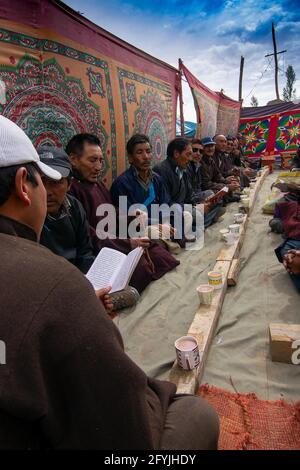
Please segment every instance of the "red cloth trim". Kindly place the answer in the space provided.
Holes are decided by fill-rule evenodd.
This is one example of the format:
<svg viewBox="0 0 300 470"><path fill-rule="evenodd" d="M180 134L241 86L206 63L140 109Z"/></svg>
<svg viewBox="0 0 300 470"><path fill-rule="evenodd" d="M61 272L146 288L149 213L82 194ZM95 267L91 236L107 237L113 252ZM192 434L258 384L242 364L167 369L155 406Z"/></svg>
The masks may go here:
<svg viewBox="0 0 300 470"><path fill-rule="evenodd" d="M279 119L279 115L275 115L271 118L269 127L267 144L266 148L266 152L272 152L274 153L275 144L276 140L277 131Z"/></svg>

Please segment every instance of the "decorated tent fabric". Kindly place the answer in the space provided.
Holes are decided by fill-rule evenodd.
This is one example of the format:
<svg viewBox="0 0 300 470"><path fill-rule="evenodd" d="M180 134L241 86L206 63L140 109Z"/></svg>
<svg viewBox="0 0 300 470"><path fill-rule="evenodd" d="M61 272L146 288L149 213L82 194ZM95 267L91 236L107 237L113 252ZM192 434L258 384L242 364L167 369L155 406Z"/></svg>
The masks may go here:
<svg viewBox="0 0 300 470"><path fill-rule="evenodd" d="M296 404L289 404L282 400L274 401L266 401L258 399L254 393L245 394L233 393L205 384L201 386L198 392L199 395L204 398L215 408L220 420L220 435L218 448L221 450L299 450L300 446L300 401Z"/></svg>
<svg viewBox="0 0 300 470"><path fill-rule="evenodd" d="M70 138L78 132L95 133L100 139L105 157L104 180L107 184L126 168L125 146L128 139L135 131L150 135L155 161L165 158L168 141L175 136L177 94L179 75L177 70L122 41L79 15L61 2L54 0L30 0L26 2L3 0L0 7L0 112L20 125L36 145L51 144L64 147Z"/></svg>
<svg viewBox="0 0 300 470"><path fill-rule="evenodd" d="M242 133L244 141L244 153L249 156L257 157L266 154L276 154L295 151L300 145L300 108L296 109L294 108L289 111L285 111L271 115L265 115L258 118L242 118L240 121L240 132Z"/></svg>
<svg viewBox="0 0 300 470"><path fill-rule="evenodd" d="M180 62L180 68L183 72L191 89L194 100L195 107L197 115L198 127L198 136L201 137L209 136L213 137L215 134L236 135L239 123L241 103L233 100L222 93L212 91L203 84Z"/></svg>

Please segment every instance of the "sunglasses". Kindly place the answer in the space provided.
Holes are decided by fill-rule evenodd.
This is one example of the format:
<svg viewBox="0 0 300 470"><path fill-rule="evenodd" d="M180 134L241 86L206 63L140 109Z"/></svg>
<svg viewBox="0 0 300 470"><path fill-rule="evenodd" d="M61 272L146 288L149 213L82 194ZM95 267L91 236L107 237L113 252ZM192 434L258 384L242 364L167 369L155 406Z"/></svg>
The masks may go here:
<svg viewBox="0 0 300 470"><path fill-rule="evenodd" d="M195 154L197 152L202 153L203 149L197 148L192 148L192 150Z"/></svg>

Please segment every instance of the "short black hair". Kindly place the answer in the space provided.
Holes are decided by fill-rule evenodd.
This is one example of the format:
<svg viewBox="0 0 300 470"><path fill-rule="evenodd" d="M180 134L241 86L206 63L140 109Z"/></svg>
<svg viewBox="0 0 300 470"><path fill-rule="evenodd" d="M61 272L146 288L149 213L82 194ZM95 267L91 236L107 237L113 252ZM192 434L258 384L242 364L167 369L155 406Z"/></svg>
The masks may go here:
<svg viewBox="0 0 300 470"><path fill-rule="evenodd" d="M101 147L101 144L99 139L96 135L85 133L81 133L72 137L68 143L65 150L68 155L74 154L78 156L82 154L85 142L86 143L93 144Z"/></svg>
<svg viewBox="0 0 300 470"><path fill-rule="evenodd" d="M137 134L139 133L135 134L128 140L126 147L127 153L128 155L132 155L134 151L134 146L138 144L149 143L150 145L150 147L152 147L148 136L144 134Z"/></svg>
<svg viewBox="0 0 300 470"><path fill-rule="evenodd" d="M27 172L27 179L32 185L34 187L38 186L38 182L36 178L36 174L41 172L40 171L35 163L29 163L25 164L21 164L0 168L0 207L8 200L11 195L15 185L15 179L18 169L22 168L26 168Z"/></svg>
<svg viewBox="0 0 300 470"><path fill-rule="evenodd" d="M169 142L167 149L167 157L169 158L173 158L174 154L175 151L182 152L185 150L188 145L191 145L189 140L185 138L181 137L178 137Z"/></svg>

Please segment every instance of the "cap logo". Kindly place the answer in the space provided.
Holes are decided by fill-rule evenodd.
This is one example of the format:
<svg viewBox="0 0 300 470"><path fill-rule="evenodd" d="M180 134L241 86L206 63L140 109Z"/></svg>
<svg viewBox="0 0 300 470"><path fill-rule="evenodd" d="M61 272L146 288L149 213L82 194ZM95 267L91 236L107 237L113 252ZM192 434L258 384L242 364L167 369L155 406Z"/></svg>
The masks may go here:
<svg viewBox="0 0 300 470"><path fill-rule="evenodd" d="M54 155L50 152L44 152L46 153L42 153L41 157L43 158L54 159Z"/></svg>

